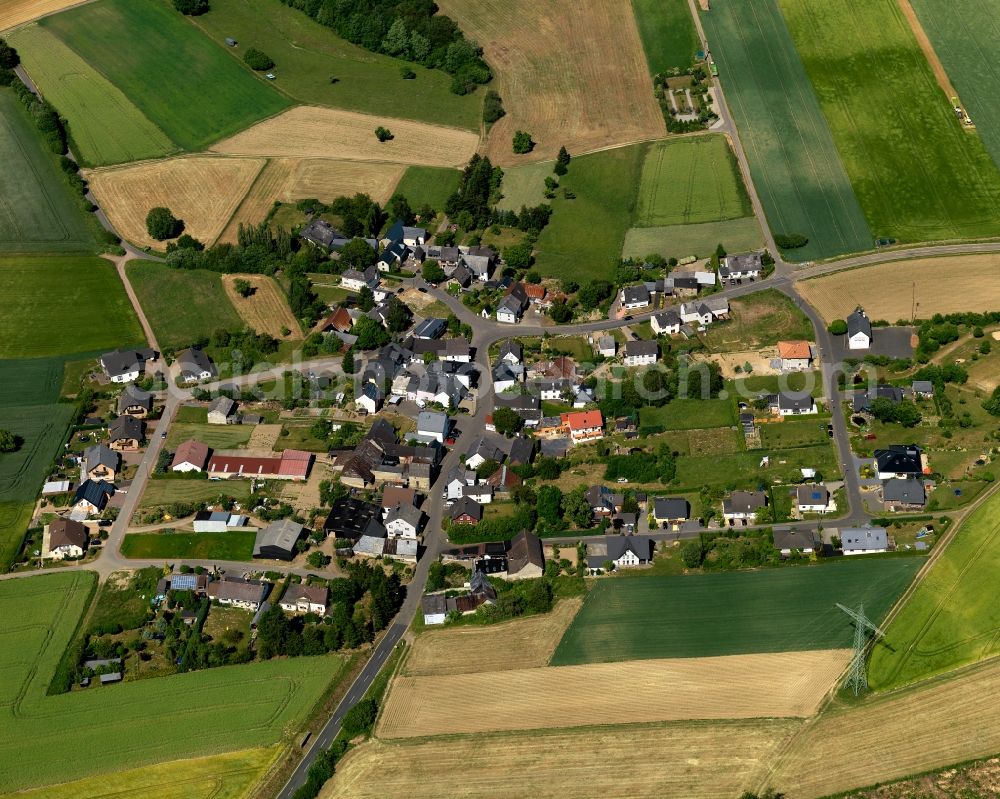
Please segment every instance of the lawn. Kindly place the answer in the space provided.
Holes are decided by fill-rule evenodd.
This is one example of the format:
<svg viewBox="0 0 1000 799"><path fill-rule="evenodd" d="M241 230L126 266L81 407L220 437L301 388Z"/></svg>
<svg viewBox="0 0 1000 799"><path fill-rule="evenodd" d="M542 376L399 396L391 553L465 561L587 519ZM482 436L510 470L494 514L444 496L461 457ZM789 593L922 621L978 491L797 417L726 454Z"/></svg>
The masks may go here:
<svg viewBox="0 0 1000 799"><path fill-rule="evenodd" d="M93 166L118 163L165 156L177 150L177 146L130 101L123 93L49 30L34 25L15 32L10 38L10 44L17 49L26 70L47 99L69 122L75 153L83 164Z"/></svg>
<svg viewBox="0 0 1000 799"><path fill-rule="evenodd" d="M445 203L449 196L457 190L461 174L459 170L448 168L421 166L409 166L393 192L405 196L414 210L418 209L426 204L436 211L443 212Z"/></svg>
<svg viewBox="0 0 1000 799"><path fill-rule="evenodd" d="M729 382L727 386L728 390L740 399L752 399L761 393L777 393L781 390L803 391L808 385L813 396L820 396L822 392L822 374L818 371L804 371L778 375L766 375L756 374L746 375Z"/></svg>
<svg viewBox="0 0 1000 799"><path fill-rule="evenodd" d="M572 160L568 173L561 180L561 186L575 194L575 199L566 199L560 190L552 202L553 212L551 220L538 238L537 270L545 277L571 278L580 282L609 277L620 256L626 231L631 227L642 166L648 145L638 144L577 157Z"/></svg>
<svg viewBox="0 0 1000 799"><path fill-rule="evenodd" d="M0 253L89 251L94 249L95 241L79 201L73 194L68 182L59 169L54 156L46 150L28 113L10 90L2 89L0 93L0 161L4 166L0 179ZM4 335L0 334L0 354L4 348ZM7 287L14 285L0 280Z"/></svg>
<svg viewBox="0 0 1000 799"><path fill-rule="evenodd" d="M707 400L678 398L661 407L644 407L640 409L640 422L643 427L659 426L668 431L724 427L728 427L735 424L734 412L732 403L726 399Z"/></svg>
<svg viewBox="0 0 1000 799"><path fill-rule="evenodd" d="M921 680L997 654L1000 650L997 632L1000 627L1000 606L995 602L994 588L1000 578L1000 494L995 494L964 522L933 566L886 630L885 646L876 646L871 655L868 674L871 687L876 690L886 690Z"/></svg>
<svg viewBox="0 0 1000 799"><path fill-rule="evenodd" d="M787 419L781 422L771 423L760 425L762 446L766 449L779 449L783 448L829 444L829 438L827 431L828 417L819 418L815 415L807 418L795 419Z"/></svg>
<svg viewBox="0 0 1000 799"><path fill-rule="evenodd" d="M651 74L664 73L674 68L684 69L691 66L701 46L691 15L687 0L632 0L632 5L649 68Z"/></svg>
<svg viewBox="0 0 1000 799"><path fill-rule="evenodd" d="M114 266L106 259L84 256L20 256L0 259L0 285L5 286L5 310L0 319L0 358L39 358L47 356L144 345L144 336Z"/></svg>
<svg viewBox="0 0 1000 799"><path fill-rule="evenodd" d="M742 252L763 248L763 236L756 217L752 217L696 224L632 228L627 231L622 252L623 257L642 258L654 252L666 258L707 257L714 252L718 244L722 243L728 252Z"/></svg>
<svg viewBox="0 0 1000 799"><path fill-rule="evenodd" d="M863 603L870 619L881 619L924 561L915 557L870 560L742 572L600 580L593 588L556 649L550 665L678 657L698 657L850 647L854 630L848 617L834 606L838 602L853 606Z"/></svg>
<svg viewBox="0 0 1000 799"><path fill-rule="evenodd" d="M750 165L751 173L772 230L778 233L798 233L809 237L808 246L785 254L799 261L870 249L874 241L814 92L775 0L714 0L711 11L701 17ZM864 105L875 109L877 105L865 99Z"/></svg>
<svg viewBox="0 0 1000 799"><path fill-rule="evenodd" d="M214 503L222 496L231 496L239 500L248 499L249 493L249 480L214 481L203 479L182 479L160 478L148 482L143 494L140 507L144 509L171 504L175 502L194 503Z"/></svg>
<svg viewBox="0 0 1000 799"><path fill-rule="evenodd" d="M650 146L644 162L638 198L637 227L648 227L713 222L750 216L752 212L749 199L738 170L735 157L725 136L711 135L660 142Z"/></svg>
<svg viewBox="0 0 1000 799"><path fill-rule="evenodd" d="M501 189L503 196L497 205L500 209L519 211L522 206L532 207L545 202L545 178L549 176L556 178L552 171L555 162L549 161L513 166L504 168L504 175Z"/></svg>
<svg viewBox="0 0 1000 799"><path fill-rule="evenodd" d="M221 425L192 422L180 422L171 425L166 443L167 449L173 449L181 443L194 437L214 449L233 449L245 446L251 437L254 425Z"/></svg>
<svg viewBox="0 0 1000 799"><path fill-rule="evenodd" d="M188 150L197 150L239 131L290 106L291 102L226 51L224 44L211 41L165 0L101 0L44 19L38 24L55 35L120 90L143 115L177 145ZM101 107L87 106L88 114L102 114Z"/></svg>
<svg viewBox="0 0 1000 799"><path fill-rule="evenodd" d="M256 531L239 530L213 533L134 533L126 535L122 543L121 551L124 557L135 559L206 560L249 561L252 557Z"/></svg>
<svg viewBox="0 0 1000 799"><path fill-rule="evenodd" d="M774 289L767 289L743 298L734 298L730 304L730 318L727 322L713 324L700 337L710 350L716 352L744 351L776 345L779 340L814 339L814 333L811 321L802 311L798 309L789 297Z"/></svg>
<svg viewBox="0 0 1000 799"><path fill-rule="evenodd" d="M0 718L0 790L4 793L177 759L290 742L338 669L339 656L287 659L212 669L53 696L45 695L54 670L75 631L95 577L85 572L72 572L0 583L0 662L3 708ZM80 745L81 740L115 742L98 748Z"/></svg>
<svg viewBox="0 0 1000 799"><path fill-rule="evenodd" d="M205 270L180 270L149 262L134 261L127 265L128 276L161 347L168 349L181 349L200 339L209 339L215 330L222 328L232 331L239 331L245 326L225 292L218 273Z"/></svg>
<svg viewBox="0 0 1000 799"><path fill-rule="evenodd" d="M340 38L330 29L316 22L300 10L286 6L278 0L214 0L209 13L190 19L213 40L221 44L227 37L235 38L240 44L229 52L234 60L241 59L245 48L255 47L267 53L274 61L275 87L299 102L331 106L357 111L479 130L483 90L462 97L450 91L451 77L440 70L432 70L360 48ZM404 66L412 69L418 77L409 81L400 76Z"/></svg>
<svg viewBox="0 0 1000 799"><path fill-rule="evenodd" d="M995 56L998 30L1000 26L1000 5L973 0L910 0L912 5L942 64L960 96L960 100L976 124L978 134L995 162L1000 166L1000 109L994 101L1000 89L1000 77Z"/></svg>
<svg viewBox="0 0 1000 799"><path fill-rule="evenodd" d="M1000 174L979 137L963 129L895 0L874 0L861 4L846 0L778 0L793 38L815 88L846 169L873 233L909 242L1000 236Z"/></svg>
<svg viewBox="0 0 1000 799"><path fill-rule="evenodd" d="M746 451L729 454L704 454L682 455L677 458L677 476L671 486L679 491L686 490L698 491L705 486L736 489L754 489L761 483L768 483L777 479L786 482L795 482L801 479L800 468L812 468L824 474L828 480L840 473L832 446L828 442L818 445L763 451ZM770 457L769 465L763 467L760 462L764 454Z"/></svg>

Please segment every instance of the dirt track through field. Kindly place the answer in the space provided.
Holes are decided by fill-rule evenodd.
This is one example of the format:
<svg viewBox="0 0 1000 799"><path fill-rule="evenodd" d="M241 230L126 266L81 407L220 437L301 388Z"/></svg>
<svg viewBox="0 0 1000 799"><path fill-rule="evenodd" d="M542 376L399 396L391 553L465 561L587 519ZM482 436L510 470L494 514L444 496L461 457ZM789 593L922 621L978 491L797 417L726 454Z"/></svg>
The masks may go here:
<svg viewBox="0 0 1000 799"><path fill-rule="evenodd" d="M490 730L512 730L703 719L807 717L814 713L850 659L850 650L817 650L720 657L633 661L426 677L396 677L379 721L377 734L385 739L479 732L487 718ZM609 686L617 686L612 696L597 698L593 693Z"/></svg>
<svg viewBox="0 0 1000 799"><path fill-rule="evenodd" d="M212 146L213 151L226 154L275 157L324 158L438 166L463 166L477 149L480 140L476 134L460 129L386 117L380 117L329 108L299 106L266 120ZM391 141L378 142L373 131L380 126L388 128L394 137Z"/></svg>
<svg viewBox="0 0 1000 799"><path fill-rule="evenodd" d="M265 164L264 158L233 158L213 156L184 156L117 167L88 171L85 175L98 202L120 234L134 244L162 249L164 244L149 237L145 222L148 211L154 207L166 207L185 224L185 232L207 245L216 240Z"/></svg>
<svg viewBox="0 0 1000 799"><path fill-rule="evenodd" d="M916 304L916 318L929 318L938 313L994 311L1000 307L1000 254L976 254L966 256L914 259L849 270L819 278L797 282L796 288L803 298L816 308L826 322L847 317L859 304L864 307L870 318L893 321L910 319L914 300Z"/></svg>
<svg viewBox="0 0 1000 799"><path fill-rule="evenodd" d="M614 799L663 799L670 796L691 799L730 799L754 782L763 765L802 723L789 720L760 720L747 722L683 723L508 735L483 733L473 736L402 742L371 741L349 752L337 765L336 774L320 794L321 799L384 799L388 797L412 799L525 799ZM591 689L583 699L601 705L615 702L622 684L615 682L615 688ZM490 718L482 716L482 727L489 730Z"/></svg>
<svg viewBox="0 0 1000 799"><path fill-rule="evenodd" d="M404 664L404 673L410 677L499 671L546 666L563 634L583 603L581 597L559 601L552 612L493 626L471 626L427 631L418 636Z"/></svg>
<svg viewBox="0 0 1000 799"><path fill-rule="evenodd" d="M496 88L503 99L506 115L493 125L484 151L496 164L509 165L554 157L562 144L573 154L664 136L667 130L657 103L632 8L628 0L577 0L571 7L528 0L442 0L442 12L456 20L466 35L484 48L486 60L496 72ZM537 145L528 156L512 154L512 136L519 128L530 133Z"/></svg>
<svg viewBox="0 0 1000 799"><path fill-rule="evenodd" d="M898 0L899 6L931 68L937 82L949 101L959 96L957 91L951 83L949 76L940 61L909 0Z"/></svg>
<svg viewBox="0 0 1000 799"><path fill-rule="evenodd" d="M301 339L301 328L290 308L283 292L271 277L252 274L228 274L221 277L224 288L233 306L249 327L260 333L267 333L278 339ZM245 280L255 289L249 297L240 297L235 288L235 280ZM282 331L283 326L292 332L286 335Z"/></svg>

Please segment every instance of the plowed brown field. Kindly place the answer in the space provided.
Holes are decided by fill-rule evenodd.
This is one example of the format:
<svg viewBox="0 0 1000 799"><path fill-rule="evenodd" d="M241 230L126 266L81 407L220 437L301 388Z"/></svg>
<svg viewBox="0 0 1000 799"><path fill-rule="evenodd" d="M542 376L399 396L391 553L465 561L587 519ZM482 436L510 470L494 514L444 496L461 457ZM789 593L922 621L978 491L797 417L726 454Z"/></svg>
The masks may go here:
<svg viewBox="0 0 1000 799"><path fill-rule="evenodd" d="M802 722L789 720L760 720L743 722L685 723L513 734L493 734L388 743L374 740L351 751L337 766L336 773L320 794L322 799L384 799L391 796L412 799L480 799L485 796L494 799L614 799L663 799L668 796L695 799L731 799L757 780L762 768ZM595 686L584 695L573 699L598 705L614 703L620 693ZM491 719L482 716L482 727L488 730ZM814 760L810 769L822 768Z"/></svg>
<svg viewBox="0 0 1000 799"><path fill-rule="evenodd" d="M271 277L253 274L229 274L221 276L224 288L233 306L249 327L260 333L267 333L278 339L298 339L302 337L301 329L288 304L284 294ZM234 286L236 279L247 280L256 290L248 297L244 298L237 293ZM292 332L288 335L283 335L282 327L286 327Z"/></svg>
<svg viewBox="0 0 1000 799"><path fill-rule="evenodd" d="M819 650L703 658L634 661L428 677L396 677L378 725L379 737L398 738L479 732L487 718L490 731L513 730L701 719L804 717L814 714L850 659L850 650ZM619 686L611 696L594 702L593 691L612 685Z"/></svg>
<svg viewBox="0 0 1000 799"><path fill-rule="evenodd" d="M148 235L145 223L146 215L151 208L161 206L169 208L174 215L185 222L185 232L207 245L215 242L266 162L263 158L234 158L211 156L185 156L90 171L85 175L98 202L120 234L135 245L163 248L163 242L157 242Z"/></svg>
<svg viewBox="0 0 1000 799"><path fill-rule="evenodd" d="M570 6L558 3L539 3L534 0L441 0L442 11L457 21L464 33L484 48L486 58L495 71L497 86L507 113L492 127L485 151L495 163L506 165L554 157L563 144L572 154L665 136L665 122L653 94L653 88L630 0L578 0ZM512 154L512 135L518 129L529 131L537 145L529 157Z"/></svg>
<svg viewBox="0 0 1000 799"><path fill-rule="evenodd" d="M403 673L411 677L525 669L546 665L563 634L582 604L582 598L572 598L559 601L551 612L520 620L484 627L473 626L427 631L418 636L404 663Z"/></svg>
<svg viewBox="0 0 1000 799"><path fill-rule="evenodd" d="M463 166L480 144L478 136L466 130L326 108L299 106L258 124L214 145L212 151L227 154L278 157L329 158L438 166ZM393 140L382 143L376 139L374 132L377 126L388 127L394 136Z"/></svg>

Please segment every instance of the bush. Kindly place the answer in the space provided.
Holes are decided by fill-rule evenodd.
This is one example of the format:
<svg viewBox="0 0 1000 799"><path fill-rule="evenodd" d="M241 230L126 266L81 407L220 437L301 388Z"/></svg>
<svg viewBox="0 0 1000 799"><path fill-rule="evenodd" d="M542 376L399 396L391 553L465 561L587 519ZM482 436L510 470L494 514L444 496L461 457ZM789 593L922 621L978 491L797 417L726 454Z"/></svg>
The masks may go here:
<svg viewBox="0 0 1000 799"><path fill-rule="evenodd" d="M494 90L491 89L486 92L484 103L483 118L485 123L489 125L497 121L506 114L500 95Z"/></svg>
<svg viewBox="0 0 1000 799"><path fill-rule="evenodd" d="M845 335L848 331L848 326L845 320L841 319L835 319L828 327L828 332L833 335Z"/></svg>
<svg viewBox="0 0 1000 799"><path fill-rule="evenodd" d="M525 131L517 130L513 137L512 145L514 154L525 154L531 152L535 145L529 133Z"/></svg>
<svg viewBox="0 0 1000 799"><path fill-rule="evenodd" d="M416 74L413 69L405 66L400 69L400 74L402 79L407 80L412 80L416 78Z"/></svg>
<svg viewBox="0 0 1000 799"><path fill-rule="evenodd" d="M349 710L342 721L342 728L345 734L352 738L358 735L367 735L371 730L376 718L378 707L374 699L368 698L360 701Z"/></svg>
<svg viewBox="0 0 1000 799"><path fill-rule="evenodd" d="M795 249L803 247L808 243L808 238L800 234L775 234L774 238L777 246L781 249Z"/></svg>
<svg viewBox="0 0 1000 799"><path fill-rule="evenodd" d="M193 16L204 14L210 10L210 6L208 0L173 0L173 4L176 10L183 14Z"/></svg>
<svg viewBox="0 0 1000 799"><path fill-rule="evenodd" d="M251 47L244 53L244 62L252 69L256 71L261 71L271 69L275 65L272 59L265 53L255 48Z"/></svg>
<svg viewBox="0 0 1000 799"><path fill-rule="evenodd" d="M148 213L146 219L147 231L152 238L158 241L162 241L175 238L181 234L184 228L184 222L175 218L168 208L160 207L153 207Z"/></svg>
<svg viewBox="0 0 1000 799"><path fill-rule="evenodd" d="M375 135L379 142L384 142L392 140L394 137L390 130L382 126L378 126L375 131Z"/></svg>

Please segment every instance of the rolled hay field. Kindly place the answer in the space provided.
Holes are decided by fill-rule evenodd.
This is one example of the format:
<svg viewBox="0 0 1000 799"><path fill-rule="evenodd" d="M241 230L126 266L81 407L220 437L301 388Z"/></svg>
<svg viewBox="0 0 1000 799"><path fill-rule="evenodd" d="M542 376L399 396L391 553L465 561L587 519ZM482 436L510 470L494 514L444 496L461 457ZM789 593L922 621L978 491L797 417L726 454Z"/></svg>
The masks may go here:
<svg viewBox="0 0 1000 799"><path fill-rule="evenodd" d="M0 5L0 32L8 30L47 15L53 14L74 6L83 4L87 0L4 0Z"/></svg>
<svg viewBox="0 0 1000 799"><path fill-rule="evenodd" d="M463 166L478 148L479 136L467 130L327 108L299 106L264 121L214 145L211 150L218 153L234 155L311 158L335 158L359 161L377 161L434 166ZM386 142L379 142L374 132L379 125L388 128L395 138Z"/></svg>
<svg viewBox="0 0 1000 799"><path fill-rule="evenodd" d="M851 658L851 650L843 649L700 658L635 661L541 668L428 677L395 677L389 697L379 720L377 734L383 738L406 738L448 734L471 734L482 730L484 717L493 731L534 729L708 719L807 717L813 715ZM628 686L628 690L616 690L613 701L591 701L588 697L596 686Z"/></svg>
<svg viewBox="0 0 1000 799"><path fill-rule="evenodd" d="M540 667L547 664L559 641L582 604L582 598L575 597L559 601L551 612L492 626L473 626L427 631L417 637L403 665L403 673L410 677L490 672Z"/></svg>
<svg viewBox="0 0 1000 799"><path fill-rule="evenodd" d="M803 727L762 782L795 799L826 796L860 786L870 785L976 758L991 756L1000 750L1000 705L992 699L1000 689L1000 662L995 660L949 679L943 679L869 700L859 707L834 709L821 715L815 723ZM836 764L835 768L817 768L818 751L826 763Z"/></svg>
<svg viewBox="0 0 1000 799"><path fill-rule="evenodd" d="M915 306L916 318L929 318L938 313L1000 311L1000 254L984 253L974 255L921 258L882 264L838 272L830 275L798 281L795 286L801 296L818 311L826 322L846 317L859 305L863 306L871 319L909 320Z"/></svg>
<svg viewBox="0 0 1000 799"><path fill-rule="evenodd" d="M302 339L302 333L299 323L292 312L283 292L272 277L252 274L229 274L221 276L224 289L234 308L248 326L259 333L266 333L277 339ZM247 297L241 297L235 289L236 280L243 280L251 284L254 293ZM292 332L283 334L283 328Z"/></svg>
<svg viewBox="0 0 1000 799"><path fill-rule="evenodd" d="M239 223L256 225L266 218L275 201L294 202L303 199L314 199L327 203L339 196L367 193L378 203L384 203L389 199L406 170L403 165L318 158L270 158L218 239L222 242L236 243Z"/></svg>
<svg viewBox="0 0 1000 799"><path fill-rule="evenodd" d="M444 0L441 11L455 20L468 37L483 46L486 59L496 73L496 89L503 99L507 114L492 126L484 152L496 163L507 165L554 157L563 144L573 154L665 136L665 122L656 102L637 24L629 0L578 0L569 14L559 4L541 4L526 0ZM512 154L512 136L518 128L530 133L537 145L528 157Z"/></svg>
<svg viewBox="0 0 1000 799"><path fill-rule="evenodd" d="M264 158L233 158L213 156L185 156L87 172L86 177L98 202L122 237L139 246L163 249L164 243L151 239L146 228L146 217L151 207L168 207L175 217L185 222L185 232L207 245L212 243L218 238L265 164Z"/></svg>
<svg viewBox="0 0 1000 799"><path fill-rule="evenodd" d="M757 782L758 776L803 722L795 720L756 720L728 722L695 722L511 734L492 733L398 742L371 741L350 751L337 765L336 774L320 794L321 799L381 799L385 797L477 799L486 795L495 799L566 799L590 799L687 797L691 799L729 799ZM612 703L616 698L591 688L586 697L597 703ZM484 715L481 727L491 723Z"/></svg>

